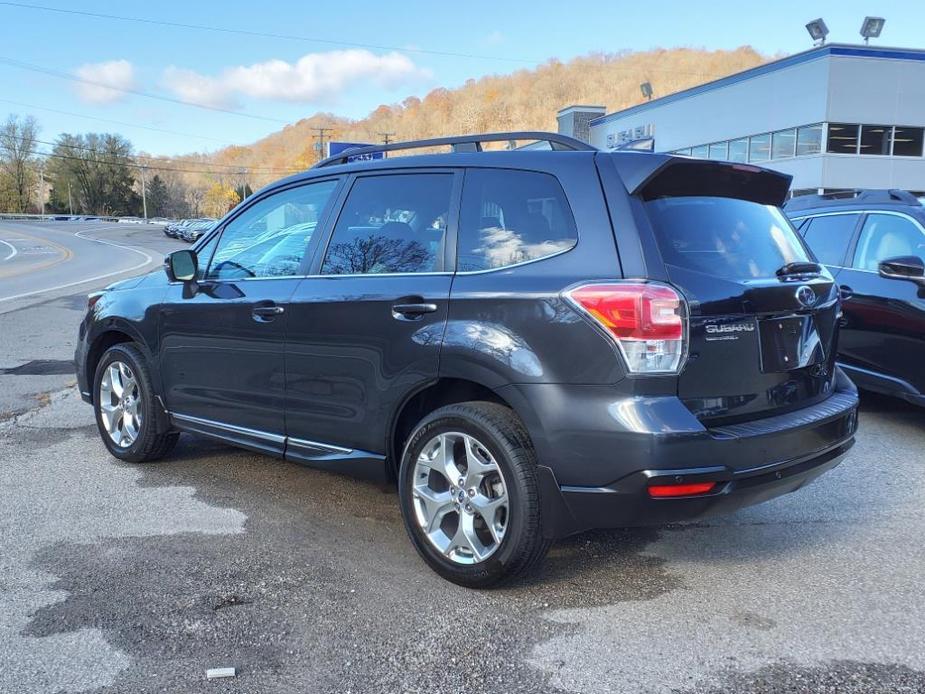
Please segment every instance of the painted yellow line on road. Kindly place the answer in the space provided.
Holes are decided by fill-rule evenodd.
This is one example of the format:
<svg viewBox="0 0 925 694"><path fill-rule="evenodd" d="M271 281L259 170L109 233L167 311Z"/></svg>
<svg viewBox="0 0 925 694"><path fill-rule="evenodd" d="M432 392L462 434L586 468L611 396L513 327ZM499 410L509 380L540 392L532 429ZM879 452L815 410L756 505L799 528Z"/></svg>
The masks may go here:
<svg viewBox="0 0 925 694"><path fill-rule="evenodd" d="M73 252L69 249L53 241L25 233L17 229L15 233L19 236L25 237L40 244L51 246L59 250L62 255L56 258L50 259L37 264L23 264L15 265L3 271L0 271L0 279L7 279L21 275L47 269L63 262L70 260L73 256Z"/></svg>

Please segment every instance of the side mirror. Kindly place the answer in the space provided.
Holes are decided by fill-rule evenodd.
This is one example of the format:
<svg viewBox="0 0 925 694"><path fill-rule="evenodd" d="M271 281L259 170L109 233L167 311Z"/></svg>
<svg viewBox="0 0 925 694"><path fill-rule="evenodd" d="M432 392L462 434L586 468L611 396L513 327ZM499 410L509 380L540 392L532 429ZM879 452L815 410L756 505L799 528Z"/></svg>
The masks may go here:
<svg viewBox="0 0 925 694"><path fill-rule="evenodd" d="M165 271L168 277L172 281L188 282L196 280L198 268L197 255L191 250L187 249L183 249L172 252L165 257Z"/></svg>
<svg viewBox="0 0 925 694"><path fill-rule="evenodd" d="M909 280L921 285L925 285L925 262L920 258L916 256L902 256L889 258L880 262L878 266L880 276L890 279L894 279Z"/></svg>

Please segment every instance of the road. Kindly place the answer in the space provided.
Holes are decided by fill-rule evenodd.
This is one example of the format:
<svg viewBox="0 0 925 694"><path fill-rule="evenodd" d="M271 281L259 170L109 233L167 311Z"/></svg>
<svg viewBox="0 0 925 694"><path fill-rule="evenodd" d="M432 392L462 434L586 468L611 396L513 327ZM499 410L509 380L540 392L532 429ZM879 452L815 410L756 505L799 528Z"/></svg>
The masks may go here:
<svg viewBox="0 0 925 694"><path fill-rule="evenodd" d="M19 306L0 311L0 452L0 692L684 692L925 692L925 461L925 412L884 398L864 397L858 444L843 465L795 494L723 518L659 528L588 533L556 544L540 573L515 586L482 593L445 583L422 564L405 536L392 489L316 471L185 435L169 459L152 465L123 465L107 455L69 374L29 375L40 364L51 370L69 360L88 285L18 299ZM0 239L35 237L71 250L75 257L56 261L59 285L93 275L94 263L81 263L79 255L117 253L70 240L74 227L7 227ZM173 244L140 227L92 233L155 257ZM206 683L206 668L236 666L237 678ZM18 382L45 378L26 401ZM140 262L121 250L112 262Z"/></svg>

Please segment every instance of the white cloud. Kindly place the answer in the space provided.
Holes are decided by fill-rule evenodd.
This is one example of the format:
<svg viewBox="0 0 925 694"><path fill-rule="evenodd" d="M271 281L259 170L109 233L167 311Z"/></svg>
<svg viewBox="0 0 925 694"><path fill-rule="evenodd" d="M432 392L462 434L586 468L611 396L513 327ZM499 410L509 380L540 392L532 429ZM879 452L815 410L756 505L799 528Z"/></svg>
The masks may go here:
<svg viewBox="0 0 925 694"><path fill-rule="evenodd" d="M98 63L84 64L76 69L75 74L81 79L87 81L75 83L78 96L86 102L103 104L117 101L125 97L127 93L118 90L131 89L135 86L134 67L129 61L122 59Z"/></svg>
<svg viewBox="0 0 925 694"><path fill-rule="evenodd" d="M216 76L204 75L195 71L171 66L164 71L164 84L183 100L214 106L226 106L232 103L237 95L258 99L297 102L331 102L352 87L365 82L370 82L387 89L394 89L407 84L429 78L430 72L417 66L406 55L396 52L379 55L360 49L307 54L294 63L276 59L250 65L229 67Z"/></svg>

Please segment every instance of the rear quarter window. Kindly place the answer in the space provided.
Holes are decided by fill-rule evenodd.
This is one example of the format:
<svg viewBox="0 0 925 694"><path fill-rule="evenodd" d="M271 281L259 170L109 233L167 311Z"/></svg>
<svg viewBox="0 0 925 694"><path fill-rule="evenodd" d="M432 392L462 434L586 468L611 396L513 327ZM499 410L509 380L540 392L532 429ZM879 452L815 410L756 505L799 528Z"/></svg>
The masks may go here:
<svg viewBox="0 0 925 694"><path fill-rule="evenodd" d="M553 255L569 250L577 244L576 225L563 190L555 177L547 173L501 169L472 169L467 171L463 191L459 230L458 255L458 271L474 271L496 269Z"/></svg>
<svg viewBox="0 0 925 694"><path fill-rule="evenodd" d="M739 280L775 277L777 270L788 263L812 260L786 216L776 207L733 198L707 197L671 197L651 200L646 205L665 264L728 279Z"/></svg>

